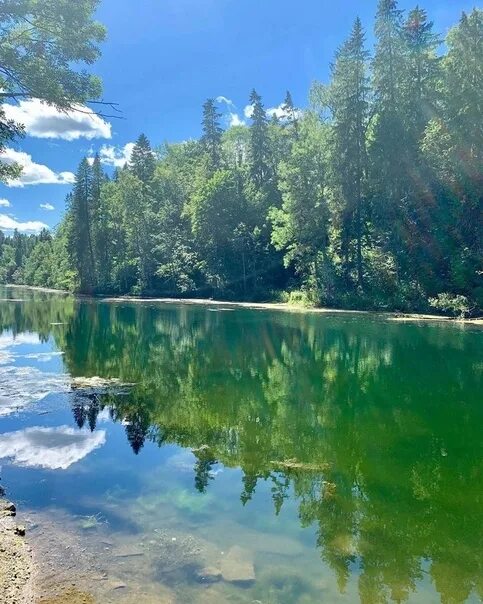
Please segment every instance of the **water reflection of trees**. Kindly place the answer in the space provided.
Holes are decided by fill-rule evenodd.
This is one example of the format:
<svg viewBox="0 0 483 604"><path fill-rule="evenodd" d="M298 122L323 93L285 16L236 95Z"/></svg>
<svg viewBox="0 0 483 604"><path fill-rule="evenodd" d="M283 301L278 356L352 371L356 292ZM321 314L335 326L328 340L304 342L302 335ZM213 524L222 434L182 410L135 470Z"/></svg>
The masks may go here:
<svg viewBox="0 0 483 604"><path fill-rule="evenodd" d="M478 336L463 331L354 319L253 312L209 312L199 308L126 305L85 303L75 307L63 332L55 335L65 353L65 363L71 375L100 375L137 383L128 396L80 398L73 402L75 423L95 429L97 414L107 407L114 421L122 421L134 453L139 453L146 439L158 444L173 443L196 450L195 487L202 492L210 488L212 466L218 462L242 469L241 502L247 505L260 481L270 482L275 514L289 496L297 499L301 525L317 527L317 547L336 575L343 591L353 568L360 567L359 588L361 602L406 601L424 575L429 573L444 602L463 602L473 590L482 595L482 556L481 415L477 392L481 391L481 371L478 367ZM35 316L21 319L34 331Z"/></svg>

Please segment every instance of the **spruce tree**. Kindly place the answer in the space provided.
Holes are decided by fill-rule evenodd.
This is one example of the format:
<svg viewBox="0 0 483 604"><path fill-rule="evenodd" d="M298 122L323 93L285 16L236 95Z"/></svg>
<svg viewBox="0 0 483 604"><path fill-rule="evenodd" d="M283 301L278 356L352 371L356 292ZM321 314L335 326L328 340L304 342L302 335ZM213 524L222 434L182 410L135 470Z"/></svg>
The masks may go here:
<svg viewBox="0 0 483 604"><path fill-rule="evenodd" d="M401 86L403 81L401 77L403 49L402 26L402 11L398 8L396 0L379 0L375 25L376 47L373 63L373 84L379 111L393 112L399 99Z"/></svg>
<svg viewBox="0 0 483 604"><path fill-rule="evenodd" d="M366 66L368 54L364 47L365 37L360 19L357 17L349 38L337 52L335 62L332 68L332 80L329 90L329 102L332 113L332 147L333 176L339 211L341 256L345 275L348 280L353 254L355 258L358 286L363 286L362 240L364 228L367 166L366 143L366 133L368 121L368 98L369 90ZM352 241L355 240L355 255L352 249Z"/></svg>
<svg viewBox="0 0 483 604"><path fill-rule="evenodd" d="M137 286L140 292L151 290L155 269L155 261L153 251L155 247L158 207L157 201L154 195L154 184L153 179L156 166L156 159L146 135L141 134L135 143L127 171L118 178L122 188L126 223L126 237L129 247L132 263L137 269Z"/></svg>
<svg viewBox="0 0 483 604"><path fill-rule="evenodd" d="M107 287L109 280L111 257L111 238L109 232L108 212L102 197L102 188L107 179L102 168L101 161L97 153L92 164L91 193L92 221L92 235L95 263L97 285L103 290Z"/></svg>
<svg viewBox="0 0 483 604"><path fill-rule="evenodd" d="M92 191L91 187L92 173L91 167L85 157L78 168L69 207L70 221L69 248L71 258L78 275L80 292L90 291L95 284L95 272L94 251L92 237Z"/></svg>
<svg viewBox="0 0 483 604"><path fill-rule="evenodd" d="M145 134L141 134L138 138L134 146L129 163L129 168L134 175L144 184L148 183L153 179L156 164L156 160L149 141Z"/></svg>
<svg viewBox="0 0 483 604"><path fill-rule="evenodd" d="M405 124L417 145L428 122L435 113L436 109L440 59L437 55L437 49L440 43L440 38L433 31L433 23L428 21L427 12L418 6L410 11L404 24L403 31L405 46L405 56L401 58L405 63L406 72L404 79L404 102L406 114Z"/></svg>
<svg viewBox="0 0 483 604"><path fill-rule="evenodd" d="M219 122L221 115L217 110L214 99L207 99L203 106L203 114L202 125L203 131L201 139L202 144L209 157L211 170L218 170L221 166L221 140L223 131Z"/></svg>
<svg viewBox="0 0 483 604"><path fill-rule="evenodd" d="M373 62L374 123L371 141L371 172L374 198L375 220L382 240L386 249L401 260L403 247L403 207L405 172L408 166L406 136L403 117L403 95L405 68L405 47L402 32L402 11L398 9L396 0L380 0L376 17L375 31L376 41L375 54Z"/></svg>
<svg viewBox="0 0 483 604"><path fill-rule="evenodd" d="M268 119L263 105L261 96L254 90L252 90L249 101L252 108L250 132L250 146L249 150L250 158L250 169L252 178L257 187L261 187L269 182L272 175L272 171L270 165L270 141L268 129Z"/></svg>
<svg viewBox="0 0 483 604"><path fill-rule="evenodd" d="M286 126L290 127L293 131L296 139L298 135L298 126L299 128L298 120L298 116L297 111L294 105L292 97L290 91L287 90L285 99L282 105L282 110L285 116L286 120Z"/></svg>

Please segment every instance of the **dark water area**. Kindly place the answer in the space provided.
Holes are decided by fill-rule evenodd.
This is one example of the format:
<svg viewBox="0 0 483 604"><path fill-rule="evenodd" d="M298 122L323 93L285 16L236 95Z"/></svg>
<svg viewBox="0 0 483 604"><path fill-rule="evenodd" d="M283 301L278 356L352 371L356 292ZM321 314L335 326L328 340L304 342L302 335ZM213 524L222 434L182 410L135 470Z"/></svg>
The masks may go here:
<svg viewBox="0 0 483 604"><path fill-rule="evenodd" d="M483 596L483 396L483 330L475 326L437 323L401 323L376 315L344 314L324 315L178 304L91 301L27 290L0 288L0 476L11 498L39 519L49 516L93 552L109 588L91 588L99 602L236 602L291 603L480 602ZM113 388L72 388L73 380L94 377L120 380Z"/></svg>

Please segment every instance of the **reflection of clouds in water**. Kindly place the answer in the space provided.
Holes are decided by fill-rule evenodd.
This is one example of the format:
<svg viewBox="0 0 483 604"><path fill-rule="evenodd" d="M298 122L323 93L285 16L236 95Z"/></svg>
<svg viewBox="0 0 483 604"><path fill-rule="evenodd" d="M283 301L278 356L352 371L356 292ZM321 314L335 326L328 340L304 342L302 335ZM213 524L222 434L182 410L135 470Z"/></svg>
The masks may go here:
<svg viewBox="0 0 483 604"><path fill-rule="evenodd" d="M192 472L193 469L196 462L196 457L191 451L187 450L182 451L178 452L169 457L166 463L167 466L173 469L184 472Z"/></svg>
<svg viewBox="0 0 483 604"><path fill-rule="evenodd" d="M62 392L68 391L70 378L66 375L42 372L38 369L30 367L4 366L0 368L0 416L9 414L19 409L23 408L29 404L40 400L53 391Z"/></svg>
<svg viewBox="0 0 483 604"><path fill-rule="evenodd" d="M0 350L0 365L4 365L12 361L14 357L13 356L10 352L8 352Z"/></svg>
<svg viewBox="0 0 483 604"><path fill-rule="evenodd" d="M33 367L19 367L10 364L18 358L24 358L34 360L38 362L48 362L64 353L58 351L32 352L23 355L13 354L13 347L22 345L39 346L44 346L37 333L27 332L13 336L11 332L0 333L0 416L9 414L24 407L30 403L40 400L53 391L67 391L69 387L68 376L43 372Z"/></svg>
<svg viewBox="0 0 483 604"><path fill-rule="evenodd" d="M14 336L11 332L7 332L0 334L0 348L2 349L13 346L25 344L37 345L42 342L40 342L39 336L37 333L29 332L20 333Z"/></svg>
<svg viewBox="0 0 483 604"><path fill-rule="evenodd" d="M15 337L11 332L0 333L0 365L4 365L10 362L14 359L14 355L9 349L12 347L26 344L31 345L37 345L41 344L38 334L29 332L17 334Z"/></svg>
<svg viewBox="0 0 483 604"><path fill-rule="evenodd" d="M38 467L52 469L66 469L73 464L82 459L95 449L105 444L107 434L102 430L92 432L75 430L67 426L61 426L56 428L33 427L10 433L0 434L0 458L11 458L13 464L25 467Z"/></svg>
<svg viewBox="0 0 483 604"><path fill-rule="evenodd" d="M112 417L111 419L109 408L107 407L98 413L96 422L98 423L96 424L104 423L108 423L112 422Z"/></svg>
<svg viewBox="0 0 483 604"><path fill-rule="evenodd" d="M55 358L64 354L64 352L60 351L54 351L52 352L35 353L31 353L24 355L17 355L20 357L37 360L39 362L48 362Z"/></svg>

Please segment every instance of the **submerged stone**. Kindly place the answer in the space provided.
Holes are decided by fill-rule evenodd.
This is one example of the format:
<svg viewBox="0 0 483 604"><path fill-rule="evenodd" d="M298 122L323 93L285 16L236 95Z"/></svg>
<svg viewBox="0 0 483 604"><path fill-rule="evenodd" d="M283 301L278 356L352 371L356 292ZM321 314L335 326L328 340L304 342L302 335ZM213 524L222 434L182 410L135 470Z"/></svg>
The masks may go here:
<svg viewBox="0 0 483 604"><path fill-rule="evenodd" d="M11 516L15 516L16 514L16 509L15 505L11 502L7 501L5 501L1 504L1 510L7 515Z"/></svg>
<svg viewBox="0 0 483 604"><path fill-rule="evenodd" d="M286 459L288 460L274 461L270 462L273 467L289 470L296 470L314 472L318 472L326 470L329 468L329 464L325 462L309 463L311 462L302 462L295 459Z"/></svg>
<svg viewBox="0 0 483 604"><path fill-rule="evenodd" d="M251 554L246 550L238 546L233 546L230 549L221 561L221 572L224 580L228 582L248 585L249 584L255 581L255 570Z"/></svg>
<svg viewBox="0 0 483 604"><path fill-rule="evenodd" d="M222 573L220 569L215 567L205 567L200 569L195 572L196 579L200 582L207 583L213 583L219 581L222 577Z"/></svg>

